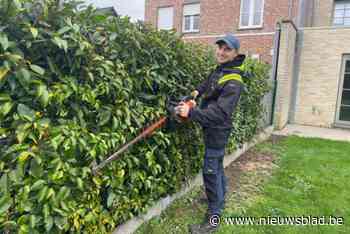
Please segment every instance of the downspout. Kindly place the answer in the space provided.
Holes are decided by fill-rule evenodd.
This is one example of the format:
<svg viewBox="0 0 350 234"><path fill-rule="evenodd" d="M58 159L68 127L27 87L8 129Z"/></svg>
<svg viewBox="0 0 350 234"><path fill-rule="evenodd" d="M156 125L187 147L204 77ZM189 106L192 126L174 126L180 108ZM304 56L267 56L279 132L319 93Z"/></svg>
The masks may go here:
<svg viewBox="0 0 350 234"><path fill-rule="evenodd" d="M293 0L289 0L288 5L288 9L289 7L288 12L288 19L292 19L292 12L293 6L294 4L292 3L294 3Z"/></svg>
<svg viewBox="0 0 350 234"><path fill-rule="evenodd" d="M315 6L316 4L314 0L311 0L311 9L312 7L311 12L312 12L311 15L311 23L310 27L314 27L315 17Z"/></svg>
<svg viewBox="0 0 350 234"><path fill-rule="evenodd" d="M273 88L272 107L270 123L270 125L273 125L274 121L275 106L277 90L277 85L278 65L279 57L280 47L281 28L282 28L281 22L277 22L276 27L276 34L274 45L274 57L272 67Z"/></svg>

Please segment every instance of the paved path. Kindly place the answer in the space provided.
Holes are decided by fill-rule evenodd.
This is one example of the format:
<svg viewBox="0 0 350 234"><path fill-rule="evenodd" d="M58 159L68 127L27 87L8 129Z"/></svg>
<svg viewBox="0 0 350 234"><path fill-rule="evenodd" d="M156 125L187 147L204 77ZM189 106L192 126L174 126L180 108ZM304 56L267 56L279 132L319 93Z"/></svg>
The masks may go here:
<svg viewBox="0 0 350 234"><path fill-rule="evenodd" d="M282 130L273 132L273 135L285 135L283 136L291 135L295 135L305 137L315 137L327 139L346 141L350 141L350 128L349 130L345 129L333 128L325 128L310 126L290 124L289 124Z"/></svg>

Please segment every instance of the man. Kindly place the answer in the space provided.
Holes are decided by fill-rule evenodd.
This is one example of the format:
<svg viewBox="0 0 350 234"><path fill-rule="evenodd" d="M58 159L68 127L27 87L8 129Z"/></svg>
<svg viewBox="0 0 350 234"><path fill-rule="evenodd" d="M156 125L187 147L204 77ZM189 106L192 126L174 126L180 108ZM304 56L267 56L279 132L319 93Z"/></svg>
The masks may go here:
<svg viewBox="0 0 350 234"><path fill-rule="evenodd" d="M232 128L232 114L239 100L243 84L242 76L243 74L243 63L245 59L245 55L239 54L240 42L233 34L228 34L224 37L216 41L217 46L215 55L218 65L205 81L198 86L191 94L195 97L202 97L202 102L199 108L194 101L192 108L182 102L176 108L176 112L181 116L189 119L198 123L202 126L204 135L205 150L203 170L203 178L208 204L208 211L205 223L201 225L192 225L191 230L194 233L209 233L217 228L216 221L221 214L224 206L224 199L226 191L226 178L224 174L223 161L225 150Z"/></svg>

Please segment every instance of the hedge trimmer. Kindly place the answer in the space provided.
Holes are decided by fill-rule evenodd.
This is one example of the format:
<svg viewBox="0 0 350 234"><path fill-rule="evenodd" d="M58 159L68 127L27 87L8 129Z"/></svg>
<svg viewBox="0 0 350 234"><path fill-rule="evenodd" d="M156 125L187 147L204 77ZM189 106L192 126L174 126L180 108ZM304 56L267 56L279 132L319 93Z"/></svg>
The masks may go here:
<svg viewBox="0 0 350 234"><path fill-rule="evenodd" d="M117 159L119 155L144 138L148 136L152 135L153 132L162 127L167 123L169 126L175 121L180 123L184 122L188 119L176 113L175 107L180 103L177 101L168 101L167 106L167 116L162 117L154 123L146 128L136 137L130 141L125 144L118 150L109 157L97 165L94 160L93 165L92 171L95 176L98 172L108 164L113 161ZM180 99L180 102L184 102L184 104L189 106L191 109L194 105L194 100L196 95L194 96L186 96Z"/></svg>

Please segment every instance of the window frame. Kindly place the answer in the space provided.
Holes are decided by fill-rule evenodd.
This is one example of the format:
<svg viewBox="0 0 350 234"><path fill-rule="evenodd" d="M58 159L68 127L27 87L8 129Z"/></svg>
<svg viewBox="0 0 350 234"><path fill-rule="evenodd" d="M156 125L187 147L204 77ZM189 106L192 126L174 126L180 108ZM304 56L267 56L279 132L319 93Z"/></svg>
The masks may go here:
<svg viewBox="0 0 350 234"><path fill-rule="evenodd" d="M197 3L189 3L183 4L182 11L182 32L185 33L199 33L200 31L200 21L201 15L199 10L199 12L199 14L189 15L185 15L184 13L184 9L186 5L199 5L199 9L200 9L201 6L199 2L195 2ZM190 17L190 29L188 30L186 30L185 25L185 19L186 17ZM198 29L194 29L194 20L195 16L199 16L199 20Z"/></svg>
<svg viewBox="0 0 350 234"><path fill-rule="evenodd" d="M350 127L350 121L340 120L340 115L341 107L345 105L343 103L342 105L343 86L344 85L345 73L346 64L349 60L350 63L350 54L343 54L342 58L340 74L340 80L338 88L338 93L336 109L335 124L335 126L339 126Z"/></svg>
<svg viewBox="0 0 350 234"><path fill-rule="evenodd" d="M345 13L347 8L344 8L344 13L342 17L335 17L336 13L336 6L342 4L350 4L350 1L348 0L343 0L339 1L334 1L333 15L332 20L332 26L337 27L350 27L350 24L346 25L344 23L344 19L346 18L350 20L350 16L346 16L346 14ZM335 20L336 18L341 19L343 20L343 24L335 24Z"/></svg>
<svg viewBox="0 0 350 234"><path fill-rule="evenodd" d="M261 11L260 24L258 25L254 25L253 22L254 20L255 0L249 0L251 1L249 7L249 15L248 24L247 26L243 26L242 23L243 3L244 0L240 0L240 8L239 25L239 29L252 29L261 28L263 27L264 13L265 4L265 0L261 0L262 2L262 7Z"/></svg>
<svg viewBox="0 0 350 234"><path fill-rule="evenodd" d="M157 8L157 17L156 21L157 27L156 26L157 30L173 30L175 27L174 23L175 9L173 5L168 5L170 6L162 6ZM159 22L160 18L159 15L159 11L160 9L164 9L165 8L172 8L172 27L169 29L167 29L159 28Z"/></svg>

